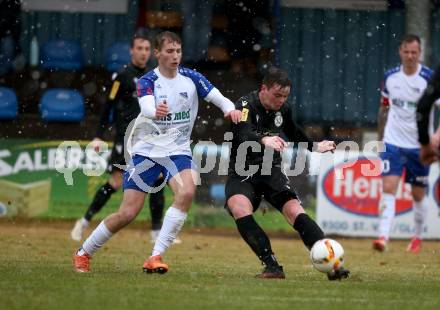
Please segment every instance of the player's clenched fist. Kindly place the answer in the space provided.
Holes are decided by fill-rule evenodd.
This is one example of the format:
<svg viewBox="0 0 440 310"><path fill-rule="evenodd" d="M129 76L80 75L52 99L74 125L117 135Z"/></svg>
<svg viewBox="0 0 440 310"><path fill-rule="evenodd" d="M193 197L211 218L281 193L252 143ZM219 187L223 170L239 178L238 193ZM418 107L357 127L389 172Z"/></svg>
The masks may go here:
<svg viewBox="0 0 440 310"><path fill-rule="evenodd" d="M268 147L270 147L274 149L279 152L283 151L287 144L283 139L278 136L268 136L262 138L261 141L262 144Z"/></svg>
<svg viewBox="0 0 440 310"><path fill-rule="evenodd" d="M241 120L242 116L242 112L239 110L232 110L224 115L224 116L226 119L230 119L233 123L237 124Z"/></svg>
<svg viewBox="0 0 440 310"><path fill-rule="evenodd" d="M156 111L156 115L155 113L156 118L161 118L167 116L167 115L169 112L168 106L165 100L163 102L158 105L157 104Z"/></svg>
<svg viewBox="0 0 440 310"><path fill-rule="evenodd" d="M103 140L99 138L94 138L91 143L92 148L96 151L94 152L99 152L103 143Z"/></svg>

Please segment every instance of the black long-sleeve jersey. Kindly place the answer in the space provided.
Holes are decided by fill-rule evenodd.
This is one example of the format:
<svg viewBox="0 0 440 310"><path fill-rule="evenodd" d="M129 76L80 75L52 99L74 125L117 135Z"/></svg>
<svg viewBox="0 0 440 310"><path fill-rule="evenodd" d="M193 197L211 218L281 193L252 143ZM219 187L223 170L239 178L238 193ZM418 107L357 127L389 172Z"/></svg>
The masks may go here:
<svg viewBox="0 0 440 310"><path fill-rule="evenodd" d="M279 111L270 111L265 109L260 100L258 95L258 91L254 91L249 94L240 98L235 104L237 110L242 110L242 120L237 124L232 124L231 128L233 135L229 171L232 172L235 170L235 163L237 159L237 151L241 143L248 141L255 141L261 144L261 151L254 151L248 148L246 155L245 166L252 165L262 165L265 147L261 143L261 139L266 136L275 136L286 135L289 141L297 143L302 142L307 142L307 149L312 151L313 143L296 123L293 119L291 108L287 103L283 105ZM281 156L280 152L274 151L272 166L281 164Z"/></svg>
<svg viewBox="0 0 440 310"><path fill-rule="evenodd" d="M419 101L417 107L417 121L419 141L422 145L426 145L430 143L429 131L428 133L430 113L432 106L437 99L440 98L440 65L436 70L425 91L423 95Z"/></svg>
<svg viewBox="0 0 440 310"><path fill-rule="evenodd" d="M102 139L106 128L109 124L110 115L113 109L113 122L116 130L115 141L123 141L125 132L130 122L137 117L140 112L140 109L137 97L137 92L136 87L138 79L147 72L147 68L141 68L130 63L123 68L117 75L112 78L113 82L107 97L107 101L103 106L101 112L100 120L96 136Z"/></svg>

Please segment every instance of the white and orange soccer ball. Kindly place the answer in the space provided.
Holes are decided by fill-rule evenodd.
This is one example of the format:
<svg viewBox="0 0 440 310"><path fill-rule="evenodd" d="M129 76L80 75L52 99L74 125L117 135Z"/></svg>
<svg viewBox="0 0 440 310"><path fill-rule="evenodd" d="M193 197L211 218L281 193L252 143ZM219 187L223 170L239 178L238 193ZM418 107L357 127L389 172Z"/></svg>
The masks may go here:
<svg viewBox="0 0 440 310"><path fill-rule="evenodd" d="M313 246L310 252L310 258L313 265L317 270L322 272L327 273L340 268L344 262L344 250L340 243L334 240L330 239L323 239L316 242Z"/></svg>

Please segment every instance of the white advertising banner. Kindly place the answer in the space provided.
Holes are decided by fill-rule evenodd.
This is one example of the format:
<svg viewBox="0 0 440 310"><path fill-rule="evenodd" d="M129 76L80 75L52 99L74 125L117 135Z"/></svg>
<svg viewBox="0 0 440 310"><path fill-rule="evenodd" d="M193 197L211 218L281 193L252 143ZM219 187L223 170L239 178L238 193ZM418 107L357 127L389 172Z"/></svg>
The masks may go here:
<svg viewBox="0 0 440 310"><path fill-rule="evenodd" d="M78 12L95 13L107 13L126 14L127 12L128 4L127 0L92 0L94 1L86 0L22 0L22 9L26 11L30 10L37 11L58 11L72 13Z"/></svg>
<svg viewBox="0 0 440 310"><path fill-rule="evenodd" d="M319 161L319 174L317 188L317 221L326 234L334 234L346 236L378 237L379 212L378 206L381 195L382 180L380 175L381 167L381 159L373 154L355 156L351 155L345 158L337 154L314 155L311 164L317 166ZM401 183L397 192L396 209L396 216L391 231L391 238L409 238L413 236L414 226L414 215L412 208L411 185ZM438 163L434 163L430 168L428 195L429 199L429 208L423 238L440 239L440 225L439 180L440 171Z"/></svg>

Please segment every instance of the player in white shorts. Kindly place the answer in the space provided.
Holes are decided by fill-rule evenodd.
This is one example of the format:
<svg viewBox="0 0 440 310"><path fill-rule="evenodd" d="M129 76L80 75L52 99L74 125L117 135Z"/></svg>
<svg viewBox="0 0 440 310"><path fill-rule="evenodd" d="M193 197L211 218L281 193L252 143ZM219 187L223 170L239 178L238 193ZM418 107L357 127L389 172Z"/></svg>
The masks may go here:
<svg viewBox="0 0 440 310"><path fill-rule="evenodd" d="M77 272L90 272L90 257L118 231L133 221L142 208L146 194L160 190L160 188L154 187L154 182L161 173L174 193L174 201L165 214L162 227L150 257L146 260L143 266L144 271L162 273L168 272L168 265L162 262L162 256L176 238L184 223L194 195L197 177L191 157L190 137L197 114L199 96L219 107L223 112L225 117L236 123L241 119L241 111L236 110L234 104L220 93L202 74L189 69L179 67L182 56L181 39L174 33L166 31L156 35L154 54L158 61L158 67L139 78L137 93L141 110L125 145L131 156L131 161L126 169L123 182L124 196L119 210L102 221L74 255L74 267Z"/></svg>
<svg viewBox="0 0 440 310"><path fill-rule="evenodd" d="M383 184L383 191L379 206L380 215L379 232L379 238L373 242L373 249L380 251L386 250L392 224L395 214L396 193L403 171L405 171L405 182L411 184L412 191L415 228L414 235L406 250L416 253L420 251L423 230L428 207L428 201L425 194L428 179L429 167L422 164L419 159L420 147L418 140L416 117L417 104L433 74L432 70L420 64L419 60L421 53L421 45L419 37L415 35L407 35L402 40L399 49L399 54L401 61L401 65L386 72L382 87L382 95L378 121L379 138L385 143L385 151L380 154L383 164L382 178Z"/></svg>

